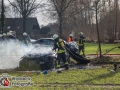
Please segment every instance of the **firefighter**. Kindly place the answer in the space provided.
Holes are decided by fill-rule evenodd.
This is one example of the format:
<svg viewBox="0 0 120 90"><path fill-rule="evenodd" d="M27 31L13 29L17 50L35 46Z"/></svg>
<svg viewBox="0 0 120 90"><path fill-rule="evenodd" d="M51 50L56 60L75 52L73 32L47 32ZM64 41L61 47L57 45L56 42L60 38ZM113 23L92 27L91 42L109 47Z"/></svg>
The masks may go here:
<svg viewBox="0 0 120 90"><path fill-rule="evenodd" d="M56 62L58 70L60 67L60 60L62 59L65 65L65 67L66 71L69 67L68 66L68 60L67 62L65 53L65 49L64 45L65 47L63 40L59 38L59 37L56 33L55 35L54 33L53 38L55 41L53 50L55 50L56 51L57 49L57 62Z"/></svg>
<svg viewBox="0 0 120 90"><path fill-rule="evenodd" d="M14 31L9 31L12 35L12 36L16 37L16 32Z"/></svg>
<svg viewBox="0 0 120 90"><path fill-rule="evenodd" d="M14 35L13 37L12 31L8 31L10 32L7 32L7 46L9 49L8 52L9 57L10 56L14 54L17 56L18 53L16 49L17 49L18 41L18 40ZM13 47L9 48L9 46L11 45Z"/></svg>
<svg viewBox="0 0 120 90"><path fill-rule="evenodd" d="M0 57L4 59L4 58L6 55L7 51L6 46L7 48L6 37L6 33L3 33L1 39L0 43L1 41L0 46Z"/></svg>
<svg viewBox="0 0 120 90"><path fill-rule="evenodd" d="M70 34L68 38L68 42L74 41L73 40L73 34Z"/></svg>
<svg viewBox="0 0 120 90"><path fill-rule="evenodd" d="M0 44L2 41L2 36L4 35L0 34Z"/></svg>
<svg viewBox="0 0 120 90"><path fill-rule="evenodd" d="M27 45L31 43L31 41L29 36L25 31L23 34L23 43Z"/></svg>
<svg viewBox="0 0 120 90"><path fill-rule="evenodd" d="M8 42L10 40L17 40L17 38L13 36L11 32L7 32L7 38Z"/></svg>
<svg viewBox="0 0 120 90"><path fill-rule="evenodd" d="M80 32L79 35L79 42L78 40L79 44L78 43L79 47L79 54L80 54L82 50L83 56L85 56L84 46L85 38L82 32Z"/></svg>
<svg viewBox="0 0 120 90"><path fill-rule="evenodd" d="M2 45L3 41L2 36L4 35L0 34L0 49L2 49Z"/></svg>
<svg viewBox="0 0 120 90"><path fill-rule="evenodd" d="M3 33L2 37L3 41L6 41L6 37L7 39L6 35L7 37L6 33Z"/></svg>
<svg viewBox="0 0 120 90"><path fill-rule="evenodd" d="M3 33L2 38L2 44L6 49L7 45L7 37L6 33Z"/></svg>

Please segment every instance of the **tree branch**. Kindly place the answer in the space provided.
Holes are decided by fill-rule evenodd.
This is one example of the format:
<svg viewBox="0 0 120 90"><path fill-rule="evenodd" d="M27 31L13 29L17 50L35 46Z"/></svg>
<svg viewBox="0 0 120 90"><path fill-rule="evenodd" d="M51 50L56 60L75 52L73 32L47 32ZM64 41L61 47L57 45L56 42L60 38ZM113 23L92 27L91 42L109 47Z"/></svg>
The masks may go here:
<svg viewBox="0 0 120 90"><path fill-rule="evenodd" d="M22 14L22 12L17 8L18 7L13 4L12 3L10 0L8 0L10 4L14 7Z"/></svg>

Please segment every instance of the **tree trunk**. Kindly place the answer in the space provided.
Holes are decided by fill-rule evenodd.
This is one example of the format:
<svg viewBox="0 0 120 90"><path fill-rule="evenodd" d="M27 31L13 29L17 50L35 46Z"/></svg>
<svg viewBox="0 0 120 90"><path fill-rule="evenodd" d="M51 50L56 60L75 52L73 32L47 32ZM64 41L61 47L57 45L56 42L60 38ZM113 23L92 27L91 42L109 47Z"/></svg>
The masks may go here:
<svg viewBox="0 0 120 90"><path fill-rule="evenodd" d="M120 31L119 29L118 39L120 40Z"/></svg>
<svg viewBox="0 0 120 90"><path fill-rule="evenodd" d="M60 19L59 22L59 32L61 38L63 32L62 29L63 20L62 19L62 15L60 15L59 18Z"/></svg>
<svg viewBox="0 0 120 90"><path fill-rule="evenodd" d="M97 7L97 3L96 5L96 27L97 31L98 41L99 48L100 58L102 55L101 50L101 46L99 33L98 22L98 17L97 16L98 12Z"/></svg>
<svg viewBox="0 0 120 90"><path fill-rule="evenodd" d="M117 10L118 2L117 0L115 2L115 26L114 39L118 38L116 37L117 35L117 18L118 20L117 16L117 12L118 8Z"/></svg>
<svg viewBox="0 0 120 90"><path fill-rule="evenodd" d="M23 18L23 32L26 32L26 15L24 15Z"/></svg>

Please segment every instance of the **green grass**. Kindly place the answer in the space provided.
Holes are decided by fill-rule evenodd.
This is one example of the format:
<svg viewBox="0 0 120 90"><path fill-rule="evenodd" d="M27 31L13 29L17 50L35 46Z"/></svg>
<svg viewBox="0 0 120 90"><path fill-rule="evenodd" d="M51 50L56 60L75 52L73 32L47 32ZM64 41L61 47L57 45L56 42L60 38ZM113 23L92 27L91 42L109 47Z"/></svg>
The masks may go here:
<svg viewBox="0 0 120 90"><path fill-rule="evenodd" d="M98 50L98 44L96 43L85 43L85 53L88 54L95 54L99 53ZM101 47L102 53L103 54L107 51L117 46L120 46L120 44L109 44L101 43ZM120 54L120 49L118 48L117 48L113 50L108 53L109 54Z"/></svg>
<svg viewBox="0 0 120 90"><path fill-rule="evenodd" d="M31 80L34 84L34 86L30 87L12 87L8 89L11 90L108 90L119 90L120 88L120 70L119 70L116 72L111 72L109 71L113 68L110 66L107 68L103 68L89 69L81 70L83 69L71 70L63 71L62 73L52 72L48 72L48 74L46 75L36 74L35 72L28 75L28 74L24 72L25 73L12 72L7 74L14 76L30 76L32 80ZM4 88L0 88L0 90L5 90Z"/></svg>
<svg viewBox="0 0 120 90"><path fill-rule="evenodd" d="M44 86L30 87L21 87L7 88L2 89L4 88L0 88L0 90L120 90L120 87L118 86L106 86L108 87L100 86L92 86L86 85L88 86L80 85L75 85L69 86L71 85L65 86L61 86L57 85L59 86Z"/></svg>
<svg viewBox="0 0 120 90"><path fill-rule="evenodd" d="M27 87L29 86L21 87L10 87L9 89L7 88L0 88L0 90L120 90L120 68L115 72L113 72L109 71L113 69L113 66L108 65L108 68L104 68L88 69L84 69L86 70L79 69L63 71L62 73L52 72L48 72L48 74L46 75L36 74L35 72L28 75L26 72L8 72L9 75L14 76L23 76L25 77L30 76L32 80L30 81L34 83L34 86ZM96 54L97 48L98 48L98 44L92 43L85 43L85 50L86 54ZM112 49L112 48L120 45L120 44L103 44L103 43L101 44L102 48L102 53L105 53L107 49L108 50ZM117 49L112 50L109 54L120 54L120 50L116 48ZM2 74L1 72L0 74Z"/></svg>

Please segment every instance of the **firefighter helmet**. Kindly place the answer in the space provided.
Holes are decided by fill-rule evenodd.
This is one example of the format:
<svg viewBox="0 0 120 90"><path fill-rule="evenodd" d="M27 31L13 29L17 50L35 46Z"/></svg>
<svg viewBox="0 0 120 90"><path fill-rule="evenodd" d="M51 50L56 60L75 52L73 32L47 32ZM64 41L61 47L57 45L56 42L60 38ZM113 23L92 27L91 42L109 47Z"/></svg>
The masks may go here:
<svg viewBox="0 0 120 90"><path fill-rule="evenodd" d="M83 33L81 32L78 34L83 35Z"/></svg>
<svg viewBox="0 0 120 90"><path fill-rule="evenodd" d="M68 35L71 36L73 36L73 34Z"/></svg>
<svg viewBox="0 0 120 90"><path fill-rule="evenodd" d="M3 36L6 36L6 33L3 33Z"/></svg>
<svg viewBox="0 0 120 90"><path fill-rule="evenodd" d="M57 34L54 34L53 37L53 39L55 39L59 37Z"/></svg>
<svg viewBox="0 0 120 90"><path fill-rule="evenodd" d="M4 35L0 34L0 38L1 37Z"/></svg>
<svg viewBox="0 0 120 90"><path fill-rule="evenodd" d="M25 32L24 31L23 36L27 36L27 33Z"/></svg>
<svg viewBox="0 0 120 90"><path fill-rule="evenodd" d="M9 32L7 32L7 36L13 35Z"/></svg>
<svg viewBox="0 0 120 90"><path fill-rule="evenodd" d="M9 31L11 33L14 31Z"/></svg>

